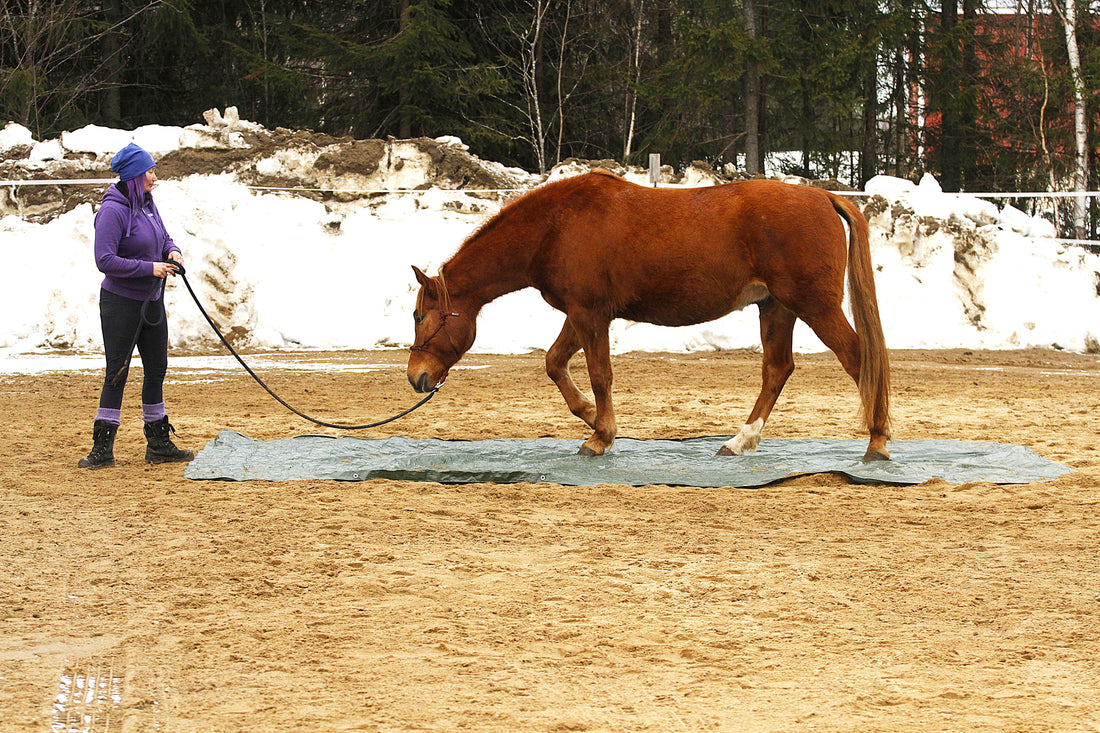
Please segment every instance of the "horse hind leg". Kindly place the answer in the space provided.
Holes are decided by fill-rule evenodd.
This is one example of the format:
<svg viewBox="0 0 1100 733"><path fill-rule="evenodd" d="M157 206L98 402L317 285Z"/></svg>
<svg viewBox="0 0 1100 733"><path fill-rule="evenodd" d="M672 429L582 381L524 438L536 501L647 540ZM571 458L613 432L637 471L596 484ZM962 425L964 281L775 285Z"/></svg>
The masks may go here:
<svg viewBox="0 0 1100 733"><path fill-rule="evenodd" d="M742 455L754 452L763 436L763 428L786 382L794 370L793 351L793 331L796 318L794 314L769 296L758 304L763 352L762 369L762 389L745 424L737 435L722 445L716 455Z"/></svg>
<svg viewBox="0 0 1100 733"><path fill-rule="evenodd" d="M838 308L822 316L802 316L807 323L824 344L835 353L844 369L859 388L861 371L860 338L845 317L841 310ZM873 404L869 408L867 399L861 393L861 413L866 423L870 436L869 445L862 460L864 463L891 459L886 445L888 440L888 427L883 416L873 414L875 410Z"/></svg>
<svg viewBox="0 0 1100 733"><path fill-rule="evenodd" d="M546 373L559 389L571 413L583 420L591 428L595 428L596 420L596 404L578 389L572 378L569 368L569 362L582 346L571 324L567 320L557 338L546 354Z"/></svg>

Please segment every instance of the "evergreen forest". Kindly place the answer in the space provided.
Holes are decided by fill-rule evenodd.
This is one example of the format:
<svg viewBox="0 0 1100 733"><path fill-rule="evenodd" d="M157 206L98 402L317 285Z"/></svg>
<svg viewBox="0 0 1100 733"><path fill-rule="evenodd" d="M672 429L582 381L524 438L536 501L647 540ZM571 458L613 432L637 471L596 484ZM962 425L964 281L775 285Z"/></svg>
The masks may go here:
<svg viewBox="0 0 1100 733"><path fill-rule="evenodd" d="M199 121L206 108L236 106L241 117L261 124L363 138L456 135L481 157L540 172L569 157L644 164L651 152L674 166L700 160L759 173L767 157L780 152L784 171L858 185L880 172L912 179L931 171L946 191L1028 191L1090 187L1098 140L1096 83L1100 75L1100 26L1092 3L1069 0L816 0L807 3L788 0L4 0L0 14L0 118L26 125L38 140L91 123L127 129L147 124L188 125Z"/></svg>

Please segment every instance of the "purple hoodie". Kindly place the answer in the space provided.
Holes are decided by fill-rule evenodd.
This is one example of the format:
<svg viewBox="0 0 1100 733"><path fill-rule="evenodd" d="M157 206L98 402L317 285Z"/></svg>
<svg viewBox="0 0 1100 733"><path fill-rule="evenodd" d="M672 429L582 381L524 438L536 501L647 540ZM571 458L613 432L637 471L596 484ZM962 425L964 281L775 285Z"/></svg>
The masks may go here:
<svg viewBox="0 0 1100 733"><path fill-rule="evenodd" d="M118 295L137 300L144 300L158 279L153 274L153 262L166 260L168 253L180 250L168 234L160 215L150 195L143 193L144 180L140 177L132 181L111 185L104 195L102 205L96 215L94 249L96 265L106 276L102 283L103 289Z"/></svg>

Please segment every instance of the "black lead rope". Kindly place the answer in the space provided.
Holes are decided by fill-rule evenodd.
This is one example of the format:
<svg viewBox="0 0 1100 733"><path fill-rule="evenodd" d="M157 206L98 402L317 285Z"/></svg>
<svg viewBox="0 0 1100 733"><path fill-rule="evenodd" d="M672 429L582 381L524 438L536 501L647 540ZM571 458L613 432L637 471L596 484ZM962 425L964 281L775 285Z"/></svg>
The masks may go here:
<svg viewBox="0 0 1100 733"><path fill-rule="evenodd" d="M201 314L222 343L252 378L273 398L287 409L305 420L324 427L342 430L359 430L378 427L397 420L411 413L431 400L442 386L442 382L434 387L425 397L411 407L391 417L375 422L357 425L351 425L326 422L313 417L293 407L272 390L250 367L227 340L201 303L189 282L181 263L170 262L176 269ZM159 287L163 291L167 278L153 285L142 307L142 319L135 334L131 352L136 344L142 327L147 324L156 325L160 321L152 322L146 318L146 308ZM129 359L126 364L115 377L116 382L129 366Z"/></svg>
<svg viewBox="0 0 1100 733"><path fill-rule="evenodd" d="M142 328L146 325L153 326L159 325L166 316L163 310L160 312L158 320L150 320L147 314L148 305L158 299L154 297L159 288L163 297L167 277L156 281L141 305L139 321L134 333L125 364L116 373L112 381L112 386L117 386L127 373L132 359L133 350L137 345ZM183 268L177 263L173 262L179 269L181 273Z"/></svg>

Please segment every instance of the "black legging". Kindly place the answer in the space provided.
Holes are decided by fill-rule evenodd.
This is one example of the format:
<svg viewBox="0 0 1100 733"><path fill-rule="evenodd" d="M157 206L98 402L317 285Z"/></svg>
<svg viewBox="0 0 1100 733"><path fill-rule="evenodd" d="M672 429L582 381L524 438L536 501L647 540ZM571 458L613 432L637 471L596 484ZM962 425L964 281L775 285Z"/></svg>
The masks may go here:
<svg viewBox="0 0 1100 733"><path fill-rule="evenodd" d="M99 404L100 408L121 409L128 370L115 385L115 375L125 366L132 352L133 337L142 319L142 302L100 289L100 313L106 363L106 373ZM167 369L168 326L162 297L155 301L149 301L145 308L145 320L153 322L142 325L137 342L143 368L142 404L151 405L163 403L163 384Z"/></svg>

